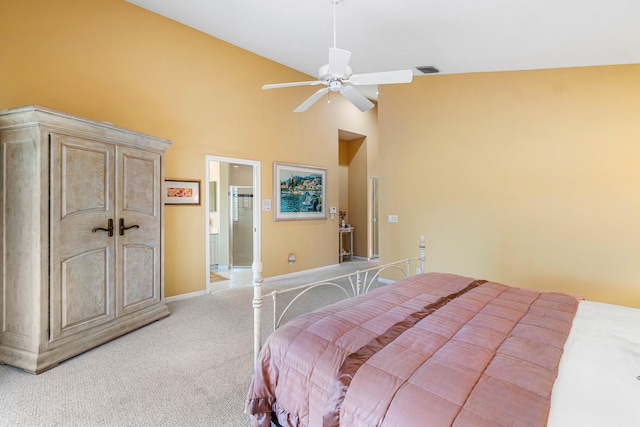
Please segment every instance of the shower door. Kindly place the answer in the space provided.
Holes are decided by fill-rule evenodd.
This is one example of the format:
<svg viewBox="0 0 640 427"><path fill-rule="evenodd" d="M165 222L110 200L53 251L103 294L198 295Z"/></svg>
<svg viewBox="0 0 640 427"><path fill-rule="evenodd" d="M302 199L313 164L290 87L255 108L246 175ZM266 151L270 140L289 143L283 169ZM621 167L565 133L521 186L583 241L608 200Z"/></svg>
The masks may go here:
<svg viewBox="0 0 640 427"><path fill-rule="evenodd" d="M230 204L230 251L230 262L232 267L251 267L253 260L253 231L254 227L253 220L253 187L249 186L230 186L231 203Z"/></svg>

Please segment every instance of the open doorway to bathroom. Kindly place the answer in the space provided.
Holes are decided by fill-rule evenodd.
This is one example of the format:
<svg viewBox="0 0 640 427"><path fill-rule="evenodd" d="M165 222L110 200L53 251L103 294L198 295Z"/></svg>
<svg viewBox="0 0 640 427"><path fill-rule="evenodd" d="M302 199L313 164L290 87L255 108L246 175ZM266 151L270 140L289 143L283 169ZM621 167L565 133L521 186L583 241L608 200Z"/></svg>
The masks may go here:
<svg viewBox="0 0 640 427"><path fill-rule="evenodd" d="M207 290L211 291L252 283L252 274L251 267L253 262L260 259L260 214L259 209L260 163L255 161L215 156L206 156L205 164L206 170L206 178L203 190L206 206L206 240Z"/></svg>

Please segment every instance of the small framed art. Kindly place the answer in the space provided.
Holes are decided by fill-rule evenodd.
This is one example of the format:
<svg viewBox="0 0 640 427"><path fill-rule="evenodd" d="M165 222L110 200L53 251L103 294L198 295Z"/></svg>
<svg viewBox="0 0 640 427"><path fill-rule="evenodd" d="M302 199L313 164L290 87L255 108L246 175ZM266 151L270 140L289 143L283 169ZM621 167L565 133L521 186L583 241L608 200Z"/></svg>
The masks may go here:
<svg viewBox="0 0 640 427"><path fill-rule="evenodd" d="M164 203L167 205L201 205L200 192L200 180L176 179L165 179L164 184Z"/></svg>

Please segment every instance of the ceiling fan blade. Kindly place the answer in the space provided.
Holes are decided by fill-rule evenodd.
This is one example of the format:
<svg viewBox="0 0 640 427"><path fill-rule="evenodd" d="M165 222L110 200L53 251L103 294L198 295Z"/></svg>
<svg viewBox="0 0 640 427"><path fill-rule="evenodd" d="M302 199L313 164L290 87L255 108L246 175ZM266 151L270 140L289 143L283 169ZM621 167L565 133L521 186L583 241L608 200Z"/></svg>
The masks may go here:
<svg viewBox="0 0 640 427"><path fill-rule="evenodd" d="M411 70L400 70L394 71L362 74L356 75L352 75L349 81L351 84L358 85L370 85L385 84L408 83L412 81L413 74Z"/></svg>
<svg viewBox="0 0 640 427"><path fill-rule="evenodd" d="M369 110L374 107L373 103L363 95L359 93L356 89L351 86L346 85L348 86L344 86L340 89L340 93L348 99L352 103L361 111L364 112Z"/></svg>
<svg viewBox="0 0 640 427"><path fill-rule="evenodd" d="M328 86L324 88L320 89L317 91L306 100L299 106L293 111L295 112L303 112L305 111L312 105L321 98L329 91L329 90Z"/></svg>
<svg viewBox="0 0 640 427"><path fill-rule="evenodd" d="M323 82L319 81L315 81L293 82L289 83L269 84L264 85L263 84L262 89L271 89L288 87L303 86L310 86L314 85L323 84Z"/></svg>
<svg viewBox="0 0 640 427"><path fill-rule="evenodd" d="M351 56L351 52L346 50L335 48L330 48L329 53L329 72L334 76L340 77L346 75L349 62Z"/></svg>

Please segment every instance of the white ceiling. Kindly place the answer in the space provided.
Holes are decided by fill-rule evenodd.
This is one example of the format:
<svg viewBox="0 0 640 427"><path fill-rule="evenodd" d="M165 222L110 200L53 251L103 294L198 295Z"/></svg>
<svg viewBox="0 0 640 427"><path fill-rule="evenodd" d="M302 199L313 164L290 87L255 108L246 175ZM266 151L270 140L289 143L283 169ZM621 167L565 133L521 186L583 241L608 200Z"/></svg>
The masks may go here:
<svg viewBox="0 0 640 427"><path fill-rule="evenodd" d="M433 65L443 74L640 63L640 0L342 0L335 6L337 18L337 47L352 51L350 64L355 74L411 68L415 75L422 75L415 66ZM334 5L331 0L125 0L316 78L318 68L328 62L328 49L334 45L333 19Z"/></svg>

